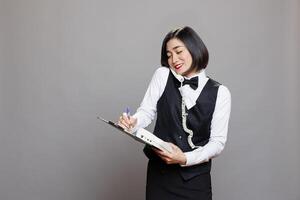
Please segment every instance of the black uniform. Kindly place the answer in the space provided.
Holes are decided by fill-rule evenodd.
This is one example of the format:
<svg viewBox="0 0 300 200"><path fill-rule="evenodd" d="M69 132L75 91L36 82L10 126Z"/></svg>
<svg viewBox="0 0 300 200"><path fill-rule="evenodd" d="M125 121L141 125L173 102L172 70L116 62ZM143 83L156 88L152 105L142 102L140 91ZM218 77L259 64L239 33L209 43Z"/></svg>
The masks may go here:
<svg viewBox="0 0 300 200"><path fill-rule="evenodd" d="M181 200L186 199L210 200L212 195L211 188L211 180L210 175L211 165L211 161L192 166L182 167L177 164L170 165L166 164L147 146L143 149L149 160L147 172L146 200ZM164 92L157 103L157 119L154 131L154 134L165 141L173 143L179 147L184 152L192 151L187 139L188 134L183 130L182 121L182 111L181 107L182 99L181 95L179 91L180 83L170 71ZM193 131L193 143L197 146L203 146L208 143L210 136L210 130L211 122L215 107L219 85L215 80L209 79L200 94L195 105L188 111L187 122L187 127Z"/></svg>

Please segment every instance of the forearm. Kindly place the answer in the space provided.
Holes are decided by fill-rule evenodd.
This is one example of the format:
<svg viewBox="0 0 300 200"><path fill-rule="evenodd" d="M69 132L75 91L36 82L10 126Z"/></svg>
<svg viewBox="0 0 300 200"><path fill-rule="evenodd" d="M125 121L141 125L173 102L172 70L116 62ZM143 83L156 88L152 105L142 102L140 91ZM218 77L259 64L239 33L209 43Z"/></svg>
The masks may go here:
<svg viewBox="0 0 300 200"><path fill-rule="evenodd" d="M132 117L135 117L137 119L137 123L135 127L133 127L133 132L137 131L137 129L142 128L144 128L148 126L153 120L156 112L154 111L156 110L151 110L150 112L140 107L137 111Z"/></svg>
<svg viewBox="0 0 300 200"><path fill-rule="evenodd" d="M154 118L156 114L156 108L157 102L162 94L164 90L166 83L169 71L167 68L160 68L155 71L155 72L148 87L142 102L140 106L137 110L137 112L131 117L136 117L137 121L137 123L133 130L134 131L135 131L139 128L144 128L148 126L152 121Z"/></svg>
<svg viewBox="0 0 300 200"><path fill-rule="evenodd" d="M206 162L207 162L212 158L216 157L217 156L221 153L224 148L225 144L223 144L218 141L212 141L209 141L205 146L197 148L198 149L188 152L186 152L184 153L186 157L186 164L181 166L190 166L200 164Z"/></svg>
<svg viewBox="0 0 300 200"><path fill-rule="evenodd" d="M231 96L229 90L224 86L220 86L218 93L218 96L216 104L211 123L211 131L210 135L209 142L204 146L189 152L186 152L185 154L187 161L185 166L189 166L199 164L206 162L215 157L219 155L222 151L224 149L227 138L228 127L231 109Z"/></svg>

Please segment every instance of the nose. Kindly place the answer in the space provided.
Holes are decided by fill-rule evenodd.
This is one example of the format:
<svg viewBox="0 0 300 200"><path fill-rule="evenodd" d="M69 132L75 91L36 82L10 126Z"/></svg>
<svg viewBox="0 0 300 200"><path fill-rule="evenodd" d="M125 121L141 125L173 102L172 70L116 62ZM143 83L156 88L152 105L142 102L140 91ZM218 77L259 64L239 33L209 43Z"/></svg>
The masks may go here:
<svg viewBox="0 0 300 200"><path fill-rule="evenodd" d="M172 64L176 64L177 60L178 62L178 58L177 54L173 54L172 57Z"/></svg>

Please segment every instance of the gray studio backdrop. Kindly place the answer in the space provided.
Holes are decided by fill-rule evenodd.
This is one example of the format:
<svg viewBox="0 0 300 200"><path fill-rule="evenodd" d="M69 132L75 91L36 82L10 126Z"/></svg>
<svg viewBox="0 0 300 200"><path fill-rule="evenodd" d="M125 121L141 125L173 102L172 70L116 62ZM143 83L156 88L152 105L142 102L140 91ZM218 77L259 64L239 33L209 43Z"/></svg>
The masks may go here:
<svg viewBox="0 0 300 200"><path fill-rule="evenodd" d="M216 1L207 0L199 1L162 1L36 0L0 0L0 7L0 121L0 200L69 200L124 199L137 200L144 199L146 166L147 160L141 151L144 147L96 120L98 114L115 121L127 105L133 110L138 107L153 73L159 65L161 41L166 33L171 29L184 25L192 26L200 35L210 51L210 62L207 70L207 74L227 86L232 94L232 112L227 145L221 156L214 160L212 172L213 186L213 198L223 200L300 200L300 152L299 103L300 5L298 0L258 0L246 1L238 0Z"/></svg>

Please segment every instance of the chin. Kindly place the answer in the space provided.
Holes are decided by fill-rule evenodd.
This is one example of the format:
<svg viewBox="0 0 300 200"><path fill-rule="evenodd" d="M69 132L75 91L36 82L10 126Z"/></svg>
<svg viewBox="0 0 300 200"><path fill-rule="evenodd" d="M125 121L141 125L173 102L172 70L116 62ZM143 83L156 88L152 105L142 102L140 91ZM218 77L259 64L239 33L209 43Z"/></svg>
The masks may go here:
<svg viewBox="0 0 300 200"><path fill-rule="evenodd" d="M178 71L177 73L181 75L182 76L186 76L187 74L187 70L183 71Z"/></svg>

